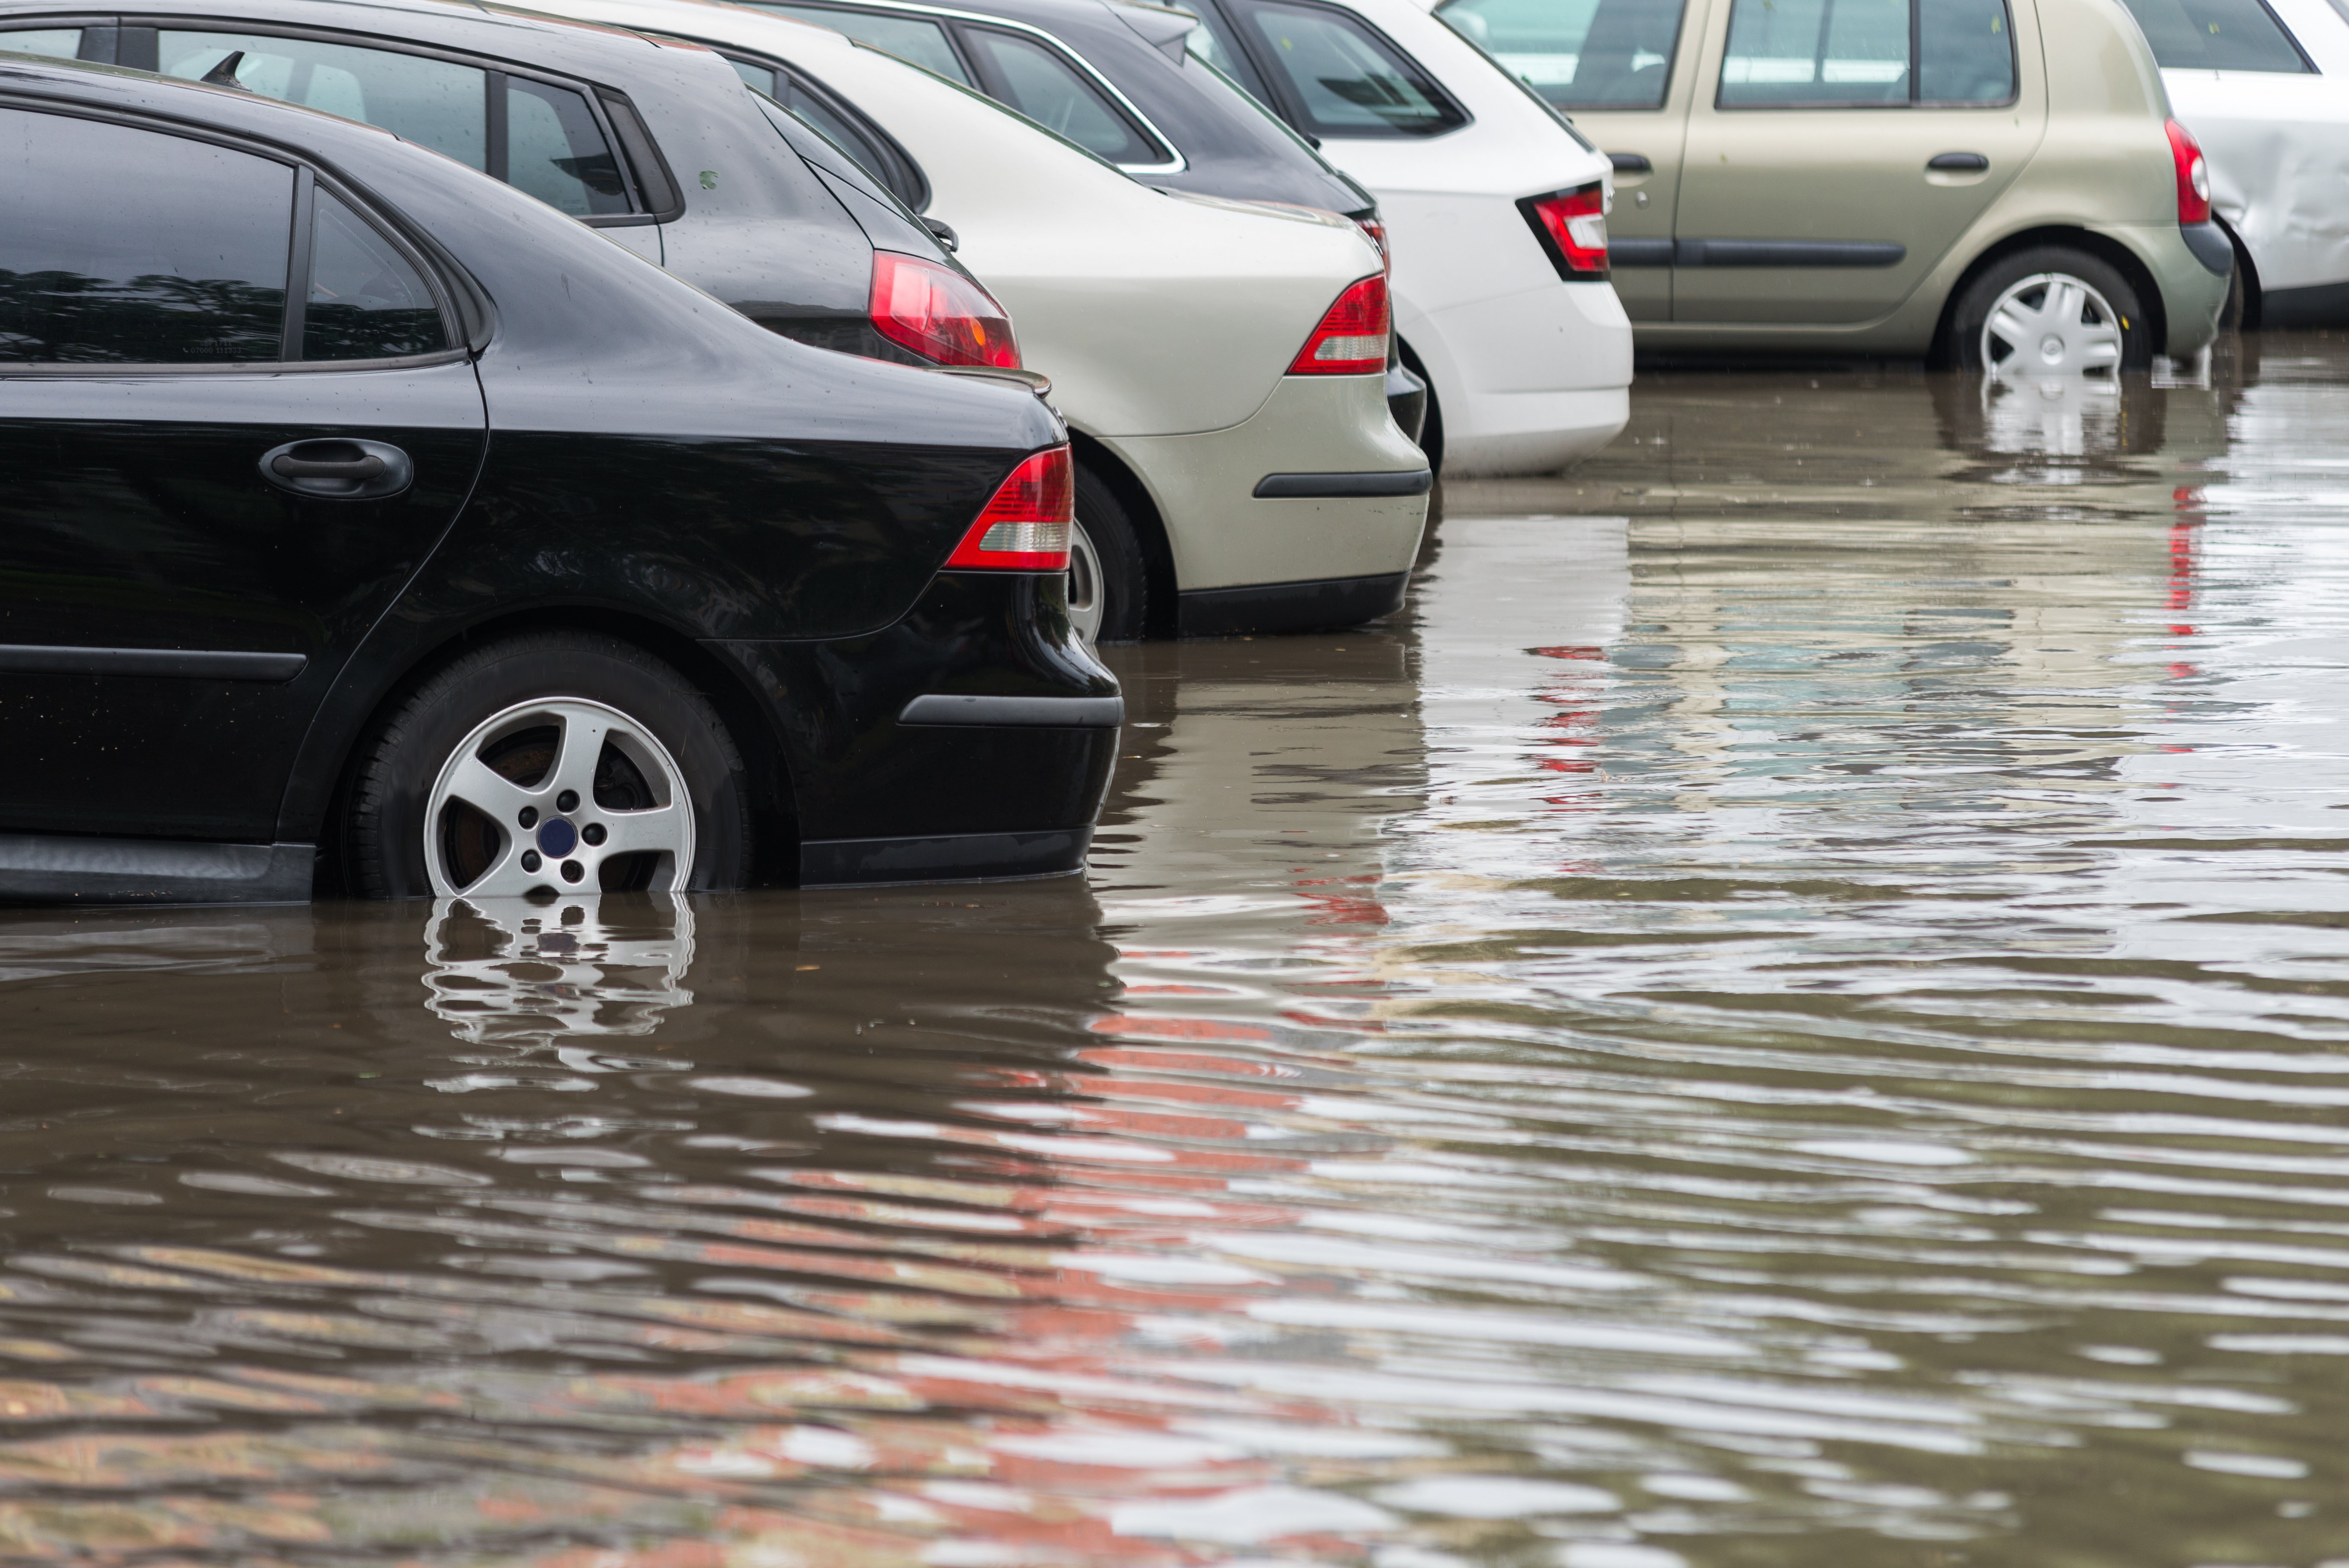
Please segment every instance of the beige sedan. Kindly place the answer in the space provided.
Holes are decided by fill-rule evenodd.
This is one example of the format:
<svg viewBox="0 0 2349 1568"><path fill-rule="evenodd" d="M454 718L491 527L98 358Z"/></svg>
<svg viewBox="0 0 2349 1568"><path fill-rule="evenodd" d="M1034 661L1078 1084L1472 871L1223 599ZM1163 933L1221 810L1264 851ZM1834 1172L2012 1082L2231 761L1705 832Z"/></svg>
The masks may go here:
<svg viewBox="0 0 2349 1568"><path fill-rule="evenodd" d="M2193 139L2172 122L2155 59L2127 10L2105 0L1442 0L1436 14L1485 48L1612 156L1618 172L1610 228L1615 282L1643 350L1931 353L1959 366L2105 375L2198 352L2211 340L2228 292L2232 247L2210 219L2208 174Z"/></svg>

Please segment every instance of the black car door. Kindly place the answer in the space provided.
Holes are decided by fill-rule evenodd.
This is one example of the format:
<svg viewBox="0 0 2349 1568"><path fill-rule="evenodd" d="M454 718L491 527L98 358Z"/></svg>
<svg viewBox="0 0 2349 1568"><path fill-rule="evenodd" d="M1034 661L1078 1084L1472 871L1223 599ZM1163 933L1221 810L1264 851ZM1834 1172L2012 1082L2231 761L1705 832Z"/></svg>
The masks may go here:
<svg viewBox="0 0 2349 1568"><path fill-rule="evenodd" d="M442 282L354 197L279 154L109 119L0 105L0 830L269 842L296 747L342 665L450 523L478 471L486 438L482 396Z"/></svg>

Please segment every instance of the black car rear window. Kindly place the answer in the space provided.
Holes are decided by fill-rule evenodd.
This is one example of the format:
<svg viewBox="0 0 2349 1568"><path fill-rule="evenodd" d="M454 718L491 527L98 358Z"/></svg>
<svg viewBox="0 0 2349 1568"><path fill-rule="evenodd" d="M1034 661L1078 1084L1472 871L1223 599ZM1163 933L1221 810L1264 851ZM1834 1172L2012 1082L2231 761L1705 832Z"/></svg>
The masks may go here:
<svg viewBox="0 0 2349 1568"><path fill-rule="evenodd" d="M1305 129L1318 136L1341 138L1434 136L1466 123L1467 117L1414 62L1352 15L1332 7L1278 0L1237 0L1242 26L1254 31L1259 58L1268 61L1288 89Z"/></svg>
<svg viewBox="0 0 2349 1568"><path fill-rule="evenodd" d="M1488 52L1550 104L1561 108L1655 108L1662 105L1685 9L1685 0L1448 0L1435 12L1439 18Z"/></svg>

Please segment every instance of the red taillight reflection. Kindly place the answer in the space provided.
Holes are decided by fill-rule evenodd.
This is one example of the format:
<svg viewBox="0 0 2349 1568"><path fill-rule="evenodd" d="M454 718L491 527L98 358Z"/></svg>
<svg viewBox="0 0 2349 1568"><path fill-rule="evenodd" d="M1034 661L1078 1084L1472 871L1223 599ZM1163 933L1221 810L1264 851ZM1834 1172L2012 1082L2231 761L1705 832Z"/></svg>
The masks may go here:
<svg viewBox="0 0 2349 1568"><path fill-rule="evenodd" d="M1519 204L1547 244L1562 275L1568 278L1605 276L1609 269L1604 188L1595 182L1573 190L1524 200Z"/></svg>
<svg viewBox="0 0 2349 1568"><path fill-rule="evenodd" d="M1392 269L1392 256L1389 230L1382 218L1356 219L1358 225L1370 239L1379 253L1387 273L1391 276Z"/></svg>
<svg viewBox="0 0 2349 1568"><path fill-rule="evenodd" d="M936 364L1016 368L1021 365L1008 315L987 293L957 272L931 261L897 253L875 251L870 313L874 327L887 339Z"/></svg>
<svg viewBox="0 0 2349 1568"><path fill-rule="evenodd" d="M1040 451L1026 459L1006 478L946 563L947 569L1058 572L1067 570L1073 515L1073 479L1070 448L1063 446Z"/></svg>
<svg viewBox="0 0 2349 1568"><path fill-rule="evenodd" d="M1351 284L1330 307L1289 366L1288 374L1347 375L1385 372L1390 324L1387 284L1383 275L1373 275Z"/></svg>
<svg viewBox="0 0 2349 1568"><path fill-rule="evenodd" d="M2210 186L2206 160L2193 135L2173 119L2165 124L2173 154L2178 221L2181 226L2209 222L2211 217Z"/></svg>

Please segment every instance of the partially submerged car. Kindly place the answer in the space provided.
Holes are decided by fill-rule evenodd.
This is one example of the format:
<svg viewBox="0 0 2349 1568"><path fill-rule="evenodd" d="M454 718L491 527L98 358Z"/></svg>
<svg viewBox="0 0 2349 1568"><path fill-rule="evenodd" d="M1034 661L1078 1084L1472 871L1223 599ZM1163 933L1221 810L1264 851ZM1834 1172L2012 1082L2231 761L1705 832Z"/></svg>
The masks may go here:
<svg viewBox="0 0 2349 1568"><path fill-rule="evenodd" d="M2245 327L2304 327L2349 324L2349 13L2329 0L2127 0L2160 67L2172 109L2209 155L2213 214L2236 242L2238 262L2232 315Z"/></svg>
<svg viewBox="0 0 2349 1568"><path fill-rule="evenodd" d="M172 902L666 890L1064 873L1081 865L1114 754L1122 706L1113 678L1071 634L1063 603L1071 475L1064 427L1025 381L949 375L819 349L771 332L518 190L375 128L230 88L12 56L0 67L0 727L11 778L0 799L0 898Z"/></svg>
<svg viewBox="0 0 2349 1568"><path fill-rule="evenodd" d="M1437 14L1516 73L1613 158L1617 199L1609 222L1614 276L1642 349L1933 354L1962 366L2100 374L2195 355L2211 341L2228 292L2233 248L2210 219L2207 170L2191 136L2171 121L2152 53L2124 9L2105 0L1616 0L1568 6L1545 0L1439 0Z"/></svg>

